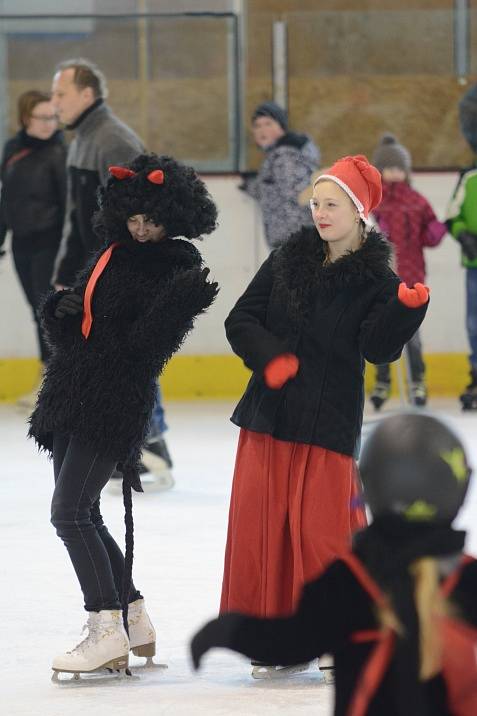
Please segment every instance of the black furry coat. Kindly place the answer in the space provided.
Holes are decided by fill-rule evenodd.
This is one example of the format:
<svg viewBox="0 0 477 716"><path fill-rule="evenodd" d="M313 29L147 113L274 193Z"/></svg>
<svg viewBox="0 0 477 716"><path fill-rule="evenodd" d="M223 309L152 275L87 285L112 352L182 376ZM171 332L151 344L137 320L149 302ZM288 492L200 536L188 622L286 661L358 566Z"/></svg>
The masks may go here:
<svg viewBox="0 0 477 716"><path fill-rule="evenodd" d="M364 377L365 359L376 364L394 361L400 356L403 346L415 333L425 316L427 305L416 309L407 308L396 298L400 280L389 267L391 252L390 244L379 234L372 230L360 249L324 267L325 245L315 228L304 228L269 256L232 310L225 323L227 336L234 351L253 372L245 393L232 415L232 422L250 430L269 434L280 440L316 445L347 455L356 455L359 445L364 399ZM270 360L286 351L296 354L300 362L299 373L279 390L268 389L263 378L263 371Z"/></svg>
<svg viewBox="0 0 477 716"><path fill-rule="evenodd" d="M92 306L93 322L89 339L85 339L81 332L82 313L57 319L54 314L57 303L64 292L50 293L45 302L42 315L44 327L53 351L35 409L30 420L30 433L41 447L51 453L53 433L58 432L74 435L103 454L111 456L132 472L130 479L135 483L136 465L146 433L154 399L156 378L193 326L193 320L211 304L217 292L217 286L206 281L201 269L202 258L195 246L182 239L166 239L156 244L131 242L116 247L94 290ZM82 296L93 267L102 252L99 252L80 276L73 290Z"/></svg>

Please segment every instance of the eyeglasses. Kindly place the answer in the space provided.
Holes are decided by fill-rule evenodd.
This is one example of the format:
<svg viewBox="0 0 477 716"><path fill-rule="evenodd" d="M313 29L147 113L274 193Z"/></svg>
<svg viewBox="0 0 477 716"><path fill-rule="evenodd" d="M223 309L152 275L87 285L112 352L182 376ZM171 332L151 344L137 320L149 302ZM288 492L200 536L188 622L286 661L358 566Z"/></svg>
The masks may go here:
<svg viewBox="0 0 477 716"><path fill-rule="evenodd" d="M58 121L58 118L56 114L54 115L34 115L33 113L30 117L39 121L46 122L54 122Z"/></svg>

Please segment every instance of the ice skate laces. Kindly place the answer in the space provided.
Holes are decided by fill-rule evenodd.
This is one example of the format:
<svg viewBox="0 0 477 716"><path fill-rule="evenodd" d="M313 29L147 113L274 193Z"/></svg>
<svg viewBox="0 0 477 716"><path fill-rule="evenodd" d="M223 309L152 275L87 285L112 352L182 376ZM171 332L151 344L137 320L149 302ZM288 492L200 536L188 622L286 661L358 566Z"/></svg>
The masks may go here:
<svg viewBox="0 0 477 716"><path fill-rule="evenodd" d="M95 613L91 613L81 631L81 635L88 631L87 636L78 643L69 653L82 653L93 644L97 643L100 638L100 632L98 615Z"/></svg>

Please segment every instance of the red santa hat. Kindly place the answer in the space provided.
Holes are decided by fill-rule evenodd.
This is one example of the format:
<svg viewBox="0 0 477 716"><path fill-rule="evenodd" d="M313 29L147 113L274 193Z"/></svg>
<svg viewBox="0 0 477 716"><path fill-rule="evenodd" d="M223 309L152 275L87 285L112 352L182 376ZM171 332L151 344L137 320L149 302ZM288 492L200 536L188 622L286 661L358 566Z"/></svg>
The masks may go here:
<svg viewBox="0 0 477 716"><path fill-rule="evenodd" d="M380 171L370 163L364 155L347 156L338 160L328 169L326 174L320 175L314 183L314 187L320 181L328 180L333 181L345 191L357 209L361 218L366 222L370 212L380 204L382 197L382 185Z"/></svg>

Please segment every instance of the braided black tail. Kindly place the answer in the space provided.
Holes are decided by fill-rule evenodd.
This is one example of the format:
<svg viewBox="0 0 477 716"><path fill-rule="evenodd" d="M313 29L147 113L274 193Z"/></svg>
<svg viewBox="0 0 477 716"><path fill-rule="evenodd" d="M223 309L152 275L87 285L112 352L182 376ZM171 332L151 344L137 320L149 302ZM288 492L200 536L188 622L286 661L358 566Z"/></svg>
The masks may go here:
<svg viewBox="0 0 477 716"><path fill-rule="evenodd" d="M124 474L122 487L123 491L123 501L125 509L125 514L124 518L126 530L125 531L125 560L122 589L122 603L123 621L126 632L129 636L128 623L128 609L130 592L131 588L134 544L134 526L132 510L132 495L130 482L126 474Z"/></svg>

